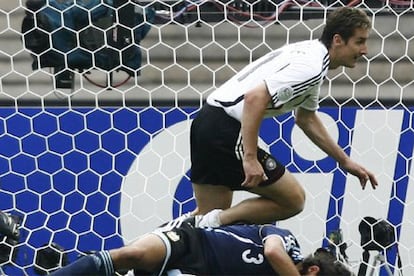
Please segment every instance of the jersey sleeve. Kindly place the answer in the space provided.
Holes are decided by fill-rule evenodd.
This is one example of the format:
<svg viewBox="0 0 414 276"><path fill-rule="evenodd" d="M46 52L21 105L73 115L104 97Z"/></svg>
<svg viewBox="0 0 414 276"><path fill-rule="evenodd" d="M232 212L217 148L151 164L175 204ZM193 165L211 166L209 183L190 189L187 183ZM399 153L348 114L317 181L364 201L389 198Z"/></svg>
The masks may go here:
<svg viewBox="0 0 414 276"><path fill-rule="evenodd" d="M311 111L315 111L319 109L319 102L320 86L315 86L308 92L308 96L306 98L300 106L301 107L307 110Z"/></svg>
<svg viewBox="0 0 414 276"><path fill-rule="evenodd" d="M269 236L278 236L282 241L284 245L286 251L291 258L295 264L303 260L303 255L302 255L300 246L296 238L289 230L285 229L279 228L273 225L265 225L260 229L260 234L262 238L263 244Z"/></svg>

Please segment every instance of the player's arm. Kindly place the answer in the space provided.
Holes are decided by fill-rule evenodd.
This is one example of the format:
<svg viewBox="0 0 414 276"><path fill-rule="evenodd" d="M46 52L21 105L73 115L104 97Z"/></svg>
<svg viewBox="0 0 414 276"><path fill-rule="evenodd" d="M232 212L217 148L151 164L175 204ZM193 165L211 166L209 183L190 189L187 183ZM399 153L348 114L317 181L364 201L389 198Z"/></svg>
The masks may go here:
<svg viewBox="0 0 414 276"><path fill-rule="evenodd" d="M300 276L298 270L290 257L287 253L281 238L277 235L273 235L268 237L265 241L264 246L264 253L266 258L272 267L279 275L294 276Z"/></svg>
<svg viewBox="0 0 414 276"><path fill-rule="evenodd" d="M365 188L367 182L369 179L374 190L378 184L378 183L374 175L369 171L352 160L336 142L331 137L315 111L307 110L303 108L297 108L295 115L296 124L300 127L313 143L338 162L340 166L352 174L359 178L361 186Z"/></svg>
<svg viewBox="0 0 414 276"><path fill-rule="evenodd" d="M242 186L249 187L254 187L256 186L265 179L264 171L257 159L257 152L258 138L260 126L263 119L267 106L271 99L266 86L265 83L262 83L244 95L244 105L241 123L241 130L243 142L243 148L244 152L243 163L245 174L245 180L242 184Z"/></svg>

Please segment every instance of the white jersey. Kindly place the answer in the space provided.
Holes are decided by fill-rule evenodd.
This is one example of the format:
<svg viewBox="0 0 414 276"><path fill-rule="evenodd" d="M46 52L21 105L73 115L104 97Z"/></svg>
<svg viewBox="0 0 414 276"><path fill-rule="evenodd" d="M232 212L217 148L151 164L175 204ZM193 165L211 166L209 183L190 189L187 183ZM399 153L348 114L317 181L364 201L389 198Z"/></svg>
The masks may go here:
<svg viewBox="0 0 414 276"><path fill-rule="evenodd" d="M320 88L328 70L329 64L329 56L327 48L318 40L309 40L287 45L282 47L267 54L248 65L211 94L207 97L207 103L213 106L221 107L225 110L227 114L240 121L242 114L244 102L244 94L264 81L272 99L266 110L265 117L271 117L280 115L292 111L299 106L308 110L317 110L319 107L319 100Z"/></svg>

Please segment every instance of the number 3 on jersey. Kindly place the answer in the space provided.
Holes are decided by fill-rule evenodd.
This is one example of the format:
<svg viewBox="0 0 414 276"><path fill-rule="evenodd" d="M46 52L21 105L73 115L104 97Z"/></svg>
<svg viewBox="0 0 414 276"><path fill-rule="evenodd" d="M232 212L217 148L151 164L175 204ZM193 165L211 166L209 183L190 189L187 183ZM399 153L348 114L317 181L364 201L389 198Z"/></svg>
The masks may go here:
<svg viewBox="0 0 414 276"><path fill-rule="evenodd" d="M242 258L245 263L253 263L258 265L263 263L264 259L263 255L259 253L257 256L250 256L251 252L251 250L250 249L246 250L242 253Z"/></svg>

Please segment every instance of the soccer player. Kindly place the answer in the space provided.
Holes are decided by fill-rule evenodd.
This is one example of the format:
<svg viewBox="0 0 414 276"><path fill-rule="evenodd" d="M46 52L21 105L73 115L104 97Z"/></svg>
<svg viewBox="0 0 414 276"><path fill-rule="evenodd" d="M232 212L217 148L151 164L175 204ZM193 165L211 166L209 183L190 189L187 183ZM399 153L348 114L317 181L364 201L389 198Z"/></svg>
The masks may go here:
<svg viewBox="0 0 414 276"><path fill-rule="evenodd" d="M364 167L352 160L329 134L318 116L320 87L329 69L335 69L341 66L353 68L360 57L367 54L367 41L371 27L371 21L365 12L358 8L342 7L334 10L328 17L320 39L299 42L287 45L268 53L247 66L207 97L206 103L192 122L191 131L191 179L198 209L193 213L205 215L200 225L213 227L242 221L259 224L290 218L303 210L305 199L304 189L294 176L276 158L269 153L258 147L259 128L264 118L276 116L294 111L295 122L311 140L323 151L338 162L341 168L358 178L363 190L369 180L374 190L378 184L375 175ZM246 190L259 196L245 200L232 207L233 190Z"/></svg>
<svg viewBox="0 0 414 276"><path fill-rule="evenodd" d="M332 275L351 275L351 272L330 253L318 250L312 255L304 259L301 253L299 245L294 235L288 230L279 228L274 225L232 225L215 228L195 228L189 220L162 227L153 232L143 236L130 245L107 251L103 251L83 257L72 263L52 273L51 276L83 275L88 276L97 275L104 276L134 270L134 275L164 275L168 271L169 275L191 274L196 275Z"/></svg>

